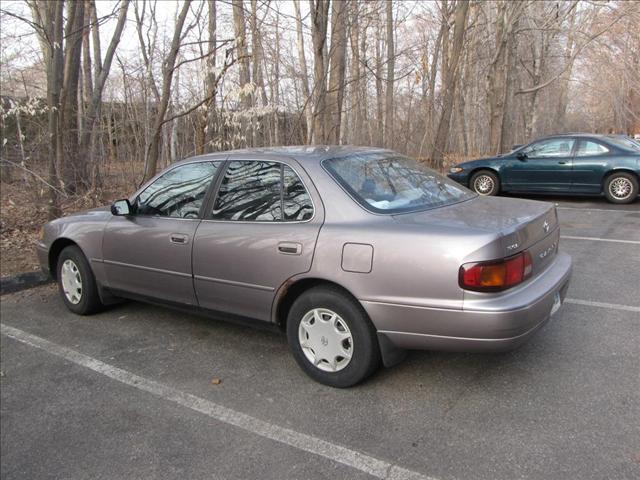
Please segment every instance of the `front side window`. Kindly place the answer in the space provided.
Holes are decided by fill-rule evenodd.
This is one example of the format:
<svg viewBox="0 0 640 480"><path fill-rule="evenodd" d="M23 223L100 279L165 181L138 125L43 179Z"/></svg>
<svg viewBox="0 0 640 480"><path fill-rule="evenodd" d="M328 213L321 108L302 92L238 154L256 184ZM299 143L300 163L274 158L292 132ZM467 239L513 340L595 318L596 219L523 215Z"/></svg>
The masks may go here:
<svg viewBox="0 0 640 480"><path fill-rule="evenodd" d="M555 139L543 140L530 145L524 148L521 152L525 154L530 158L543 158L566 157L570 156L575 140L572 138L557 138Z"/></svg>
<svg viewBox="0 0 640 480"><path fill-rule="evenodd" d="M208 188L221 162L199 162L176 167L167 172L152 183L134 200L134 212L139 215L145 215L162 216L176 218L197 218Z"/></svg>
<svg viewBox="0 0 640 480"><path fill-rule="evenodd" d="M576 156L588 156L603 155L608 153L609 151L604 145L594 142L585 140L581 140L579 144L576 152Z"/></svg>
<svg viewBox="0 0 640 480"><path fill-rule="evenodd" d="M367 209L376 213L403 213L411 211L428 209L460 202L477 196L466 188L444 177L413 159L396 154L386 153L362 153L326 160L322 163L336 181L359 203Z"/></svg>

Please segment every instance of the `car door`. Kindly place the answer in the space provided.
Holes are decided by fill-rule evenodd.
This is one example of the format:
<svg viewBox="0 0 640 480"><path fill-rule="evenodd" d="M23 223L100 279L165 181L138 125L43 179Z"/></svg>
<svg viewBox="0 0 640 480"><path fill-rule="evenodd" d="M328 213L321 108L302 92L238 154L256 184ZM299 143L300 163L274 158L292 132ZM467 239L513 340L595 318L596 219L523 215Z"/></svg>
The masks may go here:
<svg viewBox="0 0 640 480"><path fill-rule="evenodd" d="M611 154L610 148L594 139L586 138L580 138L578 142L574 159L573 178L571 189L572 192L581 193L599 193L602 189L603 175L610 160Z"/></svg>
<svg viewBox="0 0 640 480"><path fill-rule="evenodd" d="M220 161L201 161L176 166L156 179L142 190L133 201L132 208L133 214L128 216L115 216L108 222L103 239L103 260L108 286L113 289L182 304L197 305L193 284L191 261L192 244L206 195L218 168L224 163Z"/></svg>
<svg viewBox="0 0 640 480"><path fill-rule="evenodd" d="M193 250L194 283L200 307L266 321L270 320L271 307L277 290L289 278L310 269L317 238L324 216L317 192L307 189L311 182L299 167L285 162L256 159L228 161L225 173L220 176L218 190L196 233Z"/></svg>
<svg viewBox="0 0 640 480"><path fill-rule="evenodd" d="M575 144L575 137L556 137L535 142L517 152L509 161L508 166L502 170L503 184L511 190L520 191L570 191L572 180L572 169L573 151Z"/></svg>

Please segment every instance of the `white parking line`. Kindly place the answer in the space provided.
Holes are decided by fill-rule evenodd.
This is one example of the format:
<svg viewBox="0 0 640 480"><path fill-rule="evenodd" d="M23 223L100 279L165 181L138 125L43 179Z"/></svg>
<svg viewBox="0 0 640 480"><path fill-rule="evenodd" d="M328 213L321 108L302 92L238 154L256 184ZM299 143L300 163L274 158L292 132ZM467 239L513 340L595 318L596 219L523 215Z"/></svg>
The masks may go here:
<svg viewBox="0 0 640 480"><path fill-rule="evenodd" d="M584 300L569 298L565 298L564 302L566 303L573 304L589 306L604 308L609 309L626 311L635 312L640 312L640 307L631 306L618 304L614 304L601 302L597 302Z"/></svg>
<svg viewBox="0 0 640 480"><path fill-rule="evenodd" d="M640 241L632 240L628 240L610 239L595 237L570 236L569 236L560 235L560 239L579 240L593 241L604 242L620 243L629 244L640 244Z"/></svg>
<svg viewBox="0 0 640 480"><path fill-rule="evenodd" d="M242 429L249 432L331 460L353 468L380 479L437 480L435 479L337 444L326 441L314 436L276 425L163 384L137 375L128 371L105 363L99 360L76 351L59 345L42 338L4 324L0 324L1 333L6 336L22 343L42 350L120 382L208 416L214 419Z"/></svg>

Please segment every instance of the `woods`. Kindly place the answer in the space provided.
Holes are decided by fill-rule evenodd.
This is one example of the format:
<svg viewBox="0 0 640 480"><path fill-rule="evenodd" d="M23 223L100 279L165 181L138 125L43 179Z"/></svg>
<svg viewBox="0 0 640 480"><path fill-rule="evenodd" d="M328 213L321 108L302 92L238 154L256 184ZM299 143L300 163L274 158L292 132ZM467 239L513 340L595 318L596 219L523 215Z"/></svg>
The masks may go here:
<svg viewBox="0 0 640 480"><path fill-rule="evenodd" d="M332 0L222 0L163 2L152 0L125 0L105 2L24 0L3 3L1 12L2 182L17 178L39 194L37 203L52 218L60 214L63 200L89 194L102 202L106 176L119 171L119 183L131 190L167 164L191 155L236 148L291 144L357 144L385 146L420 158L440 170L449 159L499 153L541 135L571 131L640 133L640 4L636 2L439 0L428 2Z"/></svg>

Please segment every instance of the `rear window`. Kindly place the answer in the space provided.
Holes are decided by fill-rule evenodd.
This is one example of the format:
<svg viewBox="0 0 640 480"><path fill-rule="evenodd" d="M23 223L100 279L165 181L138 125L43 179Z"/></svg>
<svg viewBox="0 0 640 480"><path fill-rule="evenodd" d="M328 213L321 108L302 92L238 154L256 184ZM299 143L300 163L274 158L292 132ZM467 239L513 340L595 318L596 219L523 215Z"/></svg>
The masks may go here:
<svg viewBox="0 0 640 480"><path fill-rule="evenodd" d="M617 146L628 150L632 150L636 152L640 152L640 143L630 138L622 137L609 137L608 140L611 143Z"/></svg>
<svg viewBox="0 0 640 480"><path fill-rule="evenodd" d="M362 153L322 161L323 165L338 183L359 203L368 210L377 213L393 214L433 208L453 204L475 197L474 193L413 159L392 153Z"/></svg>

